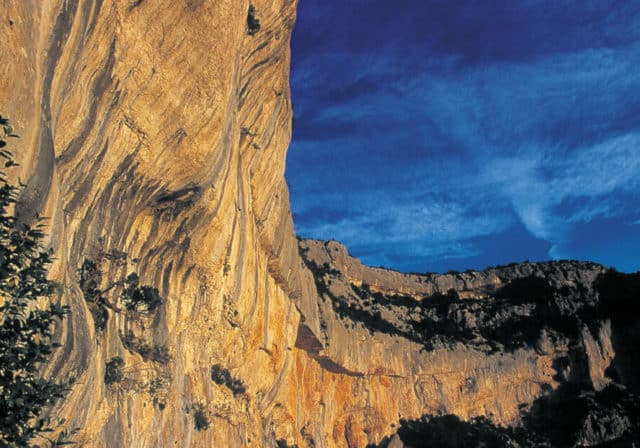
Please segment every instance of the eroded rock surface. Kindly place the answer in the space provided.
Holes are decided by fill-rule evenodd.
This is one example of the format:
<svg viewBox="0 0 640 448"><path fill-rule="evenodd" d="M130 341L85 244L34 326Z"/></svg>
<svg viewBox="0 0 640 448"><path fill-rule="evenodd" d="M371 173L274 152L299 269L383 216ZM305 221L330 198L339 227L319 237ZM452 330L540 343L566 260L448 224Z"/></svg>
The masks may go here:
<svg viewBox="0 0 640 448"><path fill-rule="evenodd" d="M294 446L337 447L375 445L395 432L402 419L417 419L424 415L453 414L465 419L486 415L495 424L517 424L524 409L566 381L606 391L612 382L637 388L637 318L603 312L595 283L605 269L589 263L528 264L453 275L408 275L362 266L335 243L300 242L294 236L284 171L285 155L291 132L292 109L288 84L290 35L295 19L296 1L175 0L5 0L0 11L0 106L22 138L11 148L21 166L12 175L27 182L16 211L23 222L32 222L38 215L49 217L50 244L57 258L51 275L65 286L59 295L72 311L59 330L62 346L46 372L74 383L66 401L53 411L78 431L74 441L86 447L197 447ZM600 431L595 423L583 427L586 438ZM576 327L574 319L593 312ZM534 295L519 294L533 286Z"/></svg>
<svg viewBox="0 0 640 448"><path fill-rule="evenodd" d="M356 365L412 366L411 373L388 369L410 393L402 395L403 404L416 400L426 411L420 419L403 418L396 436L386 436L380 446L544 446L590 446L613 442L625 447L636 440L640 425L637 354L628 348L640 341L640 274L624 275L593 263L570 261L515 264L474 272L416 275L365 267L338 243L303 239L300 243L301 256L315 276L325 347L321 354L337 364L357 371ZM361 359L360 353L368 349L373 340L381 351ZM361 346L349 340L360 334ZM336 334L341 334L339 347L334 349ZM417 389L419 377L429 378ZM411 413L403 409L398 412L405 416Z"/></svg>

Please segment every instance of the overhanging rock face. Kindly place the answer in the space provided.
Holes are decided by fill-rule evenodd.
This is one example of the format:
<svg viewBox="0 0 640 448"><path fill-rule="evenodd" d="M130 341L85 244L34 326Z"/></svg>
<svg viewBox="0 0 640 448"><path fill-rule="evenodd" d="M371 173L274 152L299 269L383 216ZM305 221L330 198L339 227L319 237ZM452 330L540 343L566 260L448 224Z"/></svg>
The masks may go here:
<svg viewBox="0 0 640 448"><path fill-rule="evenodd" d="M584 330L588 351L576 353L560 339L549 338L538 345L489 351L466 340L427 347L421 338L410 333L411 318L394 314L394 307L381 308L378 322L387 332L369 324L363 297L352 286L372 285L370 290L419 298L452 289L477 301L511 278L526 277L538 268L523 267L506 277L493 272L426 279L362 267L337 245L328 256L322 242L298 242L294 234L284 173L285 156L291 133L292 109L288 84L290 35L295 19L295 0L257 0L251 4L261 27L248 29L249 2L234 0L51 0L36 2L9 0L2 5L0 35L0 113L9 117L21 138L12 146L26 186L17 210L21 220L31 222L39 215L49 217L50 242L57 258L51 275L65 285L61 298L72 310L59 332L62 344L47 372L74 384L65 402L53 412L79 431L73 440L83 447L213 447L274 446L276 442L319 447L365 446L393 433L399 419L438 413L454 413L464 418L485 414L502 424L518 421L520 407L559 383L553 361L566 355L571 358L565 370L605 385L603 370L612 358L611 327ZM136 272L141 284L157 288L163 303L150 313L130 313L121 302L123 280ZM603 269L577 266L565 281L588 283ZM105 367L117 356L124 360L119 382L105 381ZM105 293L100 301L85 287L91 279ZM319 267L328 262L329 272L311 272L309 259ZM343 309L331 298L350 300ZM203 417L209 422L208 430L196 423Z"/></svg>

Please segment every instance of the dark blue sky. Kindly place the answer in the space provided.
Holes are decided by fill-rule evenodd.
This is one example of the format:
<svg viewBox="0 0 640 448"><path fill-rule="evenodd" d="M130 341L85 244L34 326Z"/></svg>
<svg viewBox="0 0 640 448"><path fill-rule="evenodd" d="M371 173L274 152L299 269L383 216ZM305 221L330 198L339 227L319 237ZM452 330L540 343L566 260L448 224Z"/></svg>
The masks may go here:
<svg viewBox="0 0 640 448"><path fill-rule="evenodd" d="M339 240L366 264L418 272L485 267L513 261L569 258L593 260L626 271L640 270L640 2L635 1L415 0L300 0L292 44L292 91L294 107L294 131L286 165L296 229L300 236Z"/></svg>

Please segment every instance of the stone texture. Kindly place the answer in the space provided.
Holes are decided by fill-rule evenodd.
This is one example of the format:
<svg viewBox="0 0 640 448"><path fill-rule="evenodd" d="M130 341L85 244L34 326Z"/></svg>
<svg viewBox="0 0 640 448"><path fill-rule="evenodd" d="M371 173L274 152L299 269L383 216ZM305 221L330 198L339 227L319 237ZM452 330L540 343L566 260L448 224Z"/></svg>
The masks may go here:
<svg viewBox="0 0 640 448"><path fill-rule="evenodd" d="M295 18L295 1L254 1L262 29L254 36L246 35L247 1L66 1L26 2L15 0L2 4L0 104L22 138L12 147L21 166L20 176L28 185L17 208L22 220L31 221L37 213L50 217L51 243L58 259L52 274L66 285L64 299L73 312L60 331L63 345L49 371L60 378L75 378L75 386L57 413L67 419L69 426L82 428L75 439L84 446L263 446L287 431L299 437L298 421L280 409L296 409L298 397L289 386L298 369L313 361L294 347L300 315L286 286L301 275L283 174L285 155L291 132L291 106L288 83L290 34ZM86 258L98 262L105 284L137 271L143 283L157 287L166 303L153 319L135 322L111 310L105 331L97 334L89 307L80 290L78 270ZM166 344L172 358L166 366L144 360L124 348L119 334L131 328L154 344ZM210 367L219 362L248 388L240 398L210 380ZM119 355L131 371L128 382L114 389L103 384L105 362ZM157 378L170 378L164 411L152 405L152 396L140 386ZM193 408L201 402L212 428L202 432L194 429ZM124 263L104 255L119 252L129 255ZM297 294L310 294L312 282L297 281L304 286Z"/></svg>
<svg viewBox="0 0 640 448"><path fill-rule="evenodd" d="M620 293L603 291L603 276L619 276L594 263L569 261L513 264L480 271L434 275L406 274L364 266L348 254L344 246L332 241L301 240L301 257L314 275L319 297L321 348L313 349L326 365L364 378L369 401L362 415L379 408L378 420L394 422L394 415L406 420L422 415L454 414L466 420L486 415L497 425L519 425L529 410L538 421L540 404L534 405L549 396L547 407L573 409L566 403L572 400L582 404L590 393L602 391L613 382L611 371L617 360L628 358L619 351L638 338L636 316L621 322L616 303ZM623 413L615 422L597 421L606 410L586 414L584 424L591 444L612 440L611 433L627 436L639 422ZM631 278L619 291L637 297L640 292L640 282ZM364 418L368 424L369 444L380 439L373 422ZM623 328L630 337L621 345L612 335ZM634 316L634 304L629 302L625 315ZM558 418L571 418L566 411ZM633 382L623 382L634 391ZM566 437L583 437L576 433ZM562 393L553 392L562 386Z"/></svg>
<svg viewBox="0 0 640 448"><path fill-rule="evenodd" d="M23 222L31 222L39 215L49 217L50 244L58 257L51 276L64 284L63 300L73 311L58 331L63 345L47 369L48 374L75 382L66 400L53 412L80 429L74 440L84 447L228 447L290 445L324 447L364 446L390 436L400 419L451 412L465 419L484 414L500 425L518 422L521 408L565 380L591 381L596 389L606 385L605 371L615 352L606 326L584 330L576 341L553 332L544 333L535 344L506 349L504 339L496 342L482 331L533 311L530 305L518 303L490 312L495 293L515 279L542 276L552 287L588 288L604 268L591 264L525 264L479 272L422 276L364 267L335 242L296 241L284 175L286 150L291 136L292 108L288 84L290 35L295 19L296 0L253 1L261 27L255 35L247 35L247 0L59 0L37 1L3 0L0 12L0 112L10 118L21 138L12 148L21 167L11 175L27 181L16 211ZM438 309L419 305L436 294L448 294L452 289L458 298L450 321L482 336L479 340L438 338L433 341L414 329L417 323L440 318ZM124 312L119 298L123 288L109 285L136 271L143 284L157 287L165 303L148 317ZM329 296L343 297L353 316L368 314L367 295L377 293L403 301L380 307L380 322L387 322L389 331L374 331L366 321L343 317ZM108 307L89 299L81 286L79 271L88 260L96 264ZM117 384L105 385L105 365L116 356L124 359L124 379ZM169 361L156 362L145 346L168 349ZM196 430L196 414L210 421L209 430ZM560 304L568 310L585 305L570 298ZM103 330L95 326L102 312L108 317ZM310 259L316 267L327 264L329 272L309 270ZM212 381L214 364L226 372ZM369 292L358 295L354 288L369 285ZM621 364L624 374L631 377L634 369ZM561 377L555 363L565 358Z"/></svg>

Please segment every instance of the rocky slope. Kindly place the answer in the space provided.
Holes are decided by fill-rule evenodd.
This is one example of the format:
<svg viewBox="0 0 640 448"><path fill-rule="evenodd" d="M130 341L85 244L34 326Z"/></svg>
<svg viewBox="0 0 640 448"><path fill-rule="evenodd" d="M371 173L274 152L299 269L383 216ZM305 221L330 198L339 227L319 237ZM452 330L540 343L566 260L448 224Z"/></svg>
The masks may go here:
<svg viewBox="0 0 640 448"><path fill-rule="evenodd" d="M364 266L336 242L301 240L301 256L314 275L318 292L324 357L352 371L384 371L399 388L386 397L388 407L397 409L402 420L396 437L386 436L380 446L439 446L565 446L590 446L606 443L630 446L640 432L638 345L640 341L640 274L624 275L593 263L569 261L512 264L479 272L415 275ZM407 418L422 409L422 418ZM471 421L463 424L457 417ZM335 348L336 334L340 343Z"/></svg>
<svg viewBox="0 0 640 448"><path fill-rule="evenodd" d="M483 272L443 276L410 276L361 266L340 245L295 240L284 173L285 155L291 132L292 109L288 85L290 33L295 19L296 1L171 0L4 0L0 14L0 107L22 137L12 149L21 165L15 174L27 183L15 212L23 222L33 222L38 215L49 217L50 242L57 258L51 275L65 286L59 295L72 311L59 330L62 345L46 373L74 383L66 401L53 411L78 431L74 441L87 447L336 446L362 446L379 443L399 429L400 419L417 419L426 414L454 414L464 419L484 415L497 425L519 422L522 409L568 380L602 391L611 381L613 365L617 382L637 387L635 346L616 337L623 330L635 336L634 320L622 327L598 311L598 291L594 284L604 269L592 264L523 265ZM532 277L544 277L552 290L513 304L503 288L525 288ZM594 317L567 331L563 319L589 309ZM152 300L132 307L127 294L140 286ZM541 329L538 320L558 312L561 320Z"/></svg>

